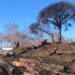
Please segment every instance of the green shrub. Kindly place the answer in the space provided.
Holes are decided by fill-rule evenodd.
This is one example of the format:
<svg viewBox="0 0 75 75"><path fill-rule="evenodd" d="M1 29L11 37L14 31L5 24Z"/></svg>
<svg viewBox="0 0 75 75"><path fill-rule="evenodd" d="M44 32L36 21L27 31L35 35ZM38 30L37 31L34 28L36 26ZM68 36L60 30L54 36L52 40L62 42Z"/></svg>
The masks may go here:
<svg viewBox="0 0 75 75"><path fill-rule="evenodd" d="M64 67L63 71L66 73L70 73L70 70L69 65L64 65Z"/></svg>
<svg viewBox="0 0 75 75"><path fill-rule="evenodd" d="M7 53L6 56L7 57L11 57L11 54Z"/></svg>
<svg viewBox="0 0 75 75"><path fill-rule="evenodd" d="M19 54L23 54L29 51L27 49L26 47L21 47L17 49L17 53Z"/></svg>
<svg viewBox="0 0 75 75"><path fill-rule="evenodd" d="M51 71L45 69L45 70L40 71L39 74L42 75L51 75Z"/></svg>
<svg viewBox="0 0 75 75"><path fill-rule="evenodd" d="M51 75L51 71L46 71L46 75Z"/></svg>

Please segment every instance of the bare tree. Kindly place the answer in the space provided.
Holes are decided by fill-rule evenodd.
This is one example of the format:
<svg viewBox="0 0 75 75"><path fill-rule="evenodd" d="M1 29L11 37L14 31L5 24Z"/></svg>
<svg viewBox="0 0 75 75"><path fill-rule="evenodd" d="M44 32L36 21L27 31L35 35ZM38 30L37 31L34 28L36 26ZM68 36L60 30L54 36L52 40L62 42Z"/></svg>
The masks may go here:
<svg viewBox="0 0 75 75"><path fill-rule="evenodd" d="M14 24L10 24L6 26L5 29L6 31L4 35L4 39L8 40L7 41L12 43L14 47L15 46L17 49L18 47L23 45L23 42L25 42L27 37L27 36L24 32L20 31L18 25Z"/></svg>
<svg viewBox="0 0 75 75"><path fill-rule="evenodd" d="M50 32L50 27L47 25L39 25L41 24L37 22L30 25L30 30L31 32L37 34L35 35L39 34L43 35L41 34L45 33L47 34L50 35L50 38L51 36L53 43L54 41L54 34Z"/></svg>
<svg viewBox="0 0 75 75"><path fill-rule="evenodd" d="M57 27L59 31L60 36L59 41L60 45L61 43L61 33L63 25L65 29L65 30L69 29L67 28L71 26L71 22L75 20L75 6L67 2L63 1L62 2L51 4L53 5L50 5L42 10L39 14L38 19L39 22L50 25L51 24L55 27Z"/></svg>
<svg viewBox="0 0 75 75"><path fill-rule="evenodd" d="M1 44L0 48L2 48L2 44L3 38L3 33L0 33L0 46Z"/></svg>
<svg viewBox="0 0 75 75"><path fill-rule="evenodd" d="M8 24L7 26L6 24L5 31L6 29L5 38L8 42L10 42L14 45L15 43L16 47L19 42L19 34L18 25L14 24Z"/></svg>

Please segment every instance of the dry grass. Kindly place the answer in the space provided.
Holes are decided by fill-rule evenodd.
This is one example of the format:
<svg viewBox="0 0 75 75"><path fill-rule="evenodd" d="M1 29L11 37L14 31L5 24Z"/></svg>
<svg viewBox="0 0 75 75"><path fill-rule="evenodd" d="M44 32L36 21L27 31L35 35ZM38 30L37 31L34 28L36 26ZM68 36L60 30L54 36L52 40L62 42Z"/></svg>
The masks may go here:
<svg viewBox="0 0 75 75"><path fill-rule="evenodd" d="M65 62L70 63L71 63L74 58L75 60L75 55L71 54L67 54L59 55L56 54L51 56L48 54L54 50L54 48L58 48L56 49L59 50L68 51L66 50L70 51L75 50L75 47L72 45L64 44L60 45L56 44L51 44L53 45L46 45L42 47L35 50L35 49L32 50L26 53L22 54L22 56L26 57L35 58L42 57L46 62L50 62L60 64L67 63Z"/></svg>

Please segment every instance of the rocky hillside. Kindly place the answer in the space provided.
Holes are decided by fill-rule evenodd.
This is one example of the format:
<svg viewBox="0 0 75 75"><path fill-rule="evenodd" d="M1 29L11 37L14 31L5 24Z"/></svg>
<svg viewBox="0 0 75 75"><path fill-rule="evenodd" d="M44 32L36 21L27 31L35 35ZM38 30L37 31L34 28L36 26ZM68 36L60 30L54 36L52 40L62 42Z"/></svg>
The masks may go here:
<svg viewBox="0 0 75 75"><path fill-rule="evenodd" d="M74 53L75 49L74 45L64 44L61 45L57 44L48 44L46 45L45 45L37 47L36 46L32 47L28 50L27 49L29 48L22 48L14 50L12 51L15 51L16 55L16 57L12 57L14 56L9 52L10 55L6 56L5 56L1 54L0 59L0 75L75 75L75 55Z"/></svg>

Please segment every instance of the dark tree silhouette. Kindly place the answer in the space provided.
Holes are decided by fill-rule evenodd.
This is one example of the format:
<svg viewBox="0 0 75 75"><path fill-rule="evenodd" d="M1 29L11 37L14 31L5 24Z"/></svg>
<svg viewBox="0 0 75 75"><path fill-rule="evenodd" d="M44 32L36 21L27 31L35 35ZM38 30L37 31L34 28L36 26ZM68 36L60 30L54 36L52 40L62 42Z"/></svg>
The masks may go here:
<svg viewBox="0 0 75 75"><path fill-rule="evenodd" d="M47 28L47 25L45 26L39 23L40 22L36 22L30 25L30 30L32 33L39 34L39 32L42 32L47 34L51 36L52 41L54 42L54 34L50 32L48 28L50 27L48 26Z"/></svg>
<svg viewBox="0 0 75 75"><path fill-rule="evenodd" d="M53 4L45 8L39 13L38 20L41 24L42 23L50 25L50 24L54 25L54 28L57 27L59 31L60 36L59 38L59 42L61 45L61 33L63 25L65 28L65 30L69 29L67 28L71 26L72 21L74 21L75 17L75 6L67 2L63 1L62 2L56 3Z"/></svg>

